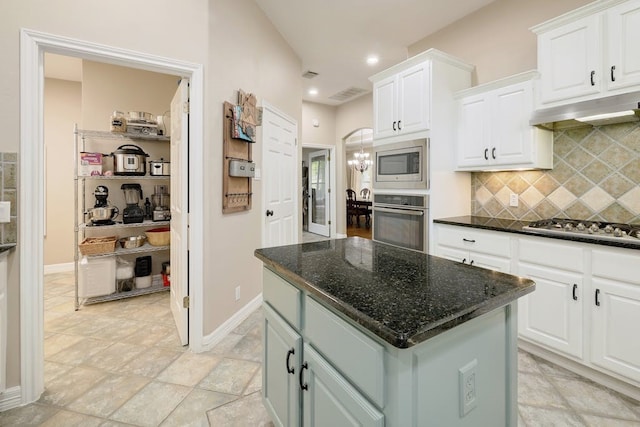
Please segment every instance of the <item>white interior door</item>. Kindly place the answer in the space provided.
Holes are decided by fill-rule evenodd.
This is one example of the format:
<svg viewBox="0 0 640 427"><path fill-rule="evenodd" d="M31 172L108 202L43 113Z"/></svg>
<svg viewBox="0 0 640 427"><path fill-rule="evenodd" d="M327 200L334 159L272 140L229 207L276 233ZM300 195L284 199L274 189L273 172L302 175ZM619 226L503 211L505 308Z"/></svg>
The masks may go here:
<svg viewBox="0 0 640 427"><path fill-rule="evenodd" d="M187 204L188 186L188 158L183 155L182 143L188 144L189 130L188 103L189 89L188 80L183 78L171 102L171 157L172 169L170 191L171 219L171 253L170 257L171 273L171 299L171 309L182 345L188 344L188 302L189 285L188 280L188 208Z"/></svg>
<svg viewBox="0 0 640 427"><path fill-rule="evenodd" d="M297 166L297 122L269 106L265 106L263 112L263 151L264 213L263 246L268 247L297 243L297 196L298 182L296 164Z"/></svg>
<svg viewBox="0 0 640 427"><path fill-rule="evenodd" d="M309 153L308 163L309 167L309 231L313 233L329 237L330 235L330 199L329 195L330 189L330 157L329 150L325 149Z"/></svg>

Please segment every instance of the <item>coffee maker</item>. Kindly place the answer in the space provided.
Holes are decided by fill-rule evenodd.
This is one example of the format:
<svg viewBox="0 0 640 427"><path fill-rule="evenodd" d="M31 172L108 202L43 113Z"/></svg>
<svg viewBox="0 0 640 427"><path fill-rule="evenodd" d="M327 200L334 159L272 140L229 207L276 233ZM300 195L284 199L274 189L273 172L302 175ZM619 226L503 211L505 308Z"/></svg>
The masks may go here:
<svg viewBox="0 0 640 427"><path fill-rule="evenodd" d="M122 191L123 189L126 206L123 211L123 224L136 223L140 223L144 221L144 210L138 205L143 196L141 184L121 184Z"/></svg>
<svg viewBox="0 0 640 427"><path fill-rule="evenodd" d="M169 198L168 189L166 185L155 185L154 190L155 191L152 197L153 217L153 221L167 221L171 219L171 216Z"/></svg>

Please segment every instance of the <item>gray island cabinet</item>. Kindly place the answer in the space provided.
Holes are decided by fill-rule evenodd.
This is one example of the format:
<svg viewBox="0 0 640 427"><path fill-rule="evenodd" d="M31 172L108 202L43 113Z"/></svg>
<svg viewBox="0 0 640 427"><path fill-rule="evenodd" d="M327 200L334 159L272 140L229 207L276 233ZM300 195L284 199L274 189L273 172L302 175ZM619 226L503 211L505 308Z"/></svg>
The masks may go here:
<svg viewBox="0 0 640 427"><path fill-rule="evenodd" d="M529 280L359 238L348 238L255 250L255 254L263 263L264 329L263 403L276 426L517 426L517 298L534 291L535 284Z"/></svg>

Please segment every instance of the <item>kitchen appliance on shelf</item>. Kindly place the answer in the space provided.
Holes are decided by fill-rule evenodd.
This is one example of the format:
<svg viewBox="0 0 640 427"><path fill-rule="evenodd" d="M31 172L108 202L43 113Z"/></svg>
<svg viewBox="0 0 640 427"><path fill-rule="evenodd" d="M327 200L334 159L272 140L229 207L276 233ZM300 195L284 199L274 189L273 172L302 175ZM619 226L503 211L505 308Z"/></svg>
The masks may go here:
<svg viewBox="0 0 640 427"><path fill-rule="evenodd" d="M94 207L86 211L90 225L111 225L115 224L114 219L119 215L119 209L115 206L109 205L108 198L109 191L107 186L99 185L94 191L94 195L96 199Z"/></svg>
<svg viewBox="0 0 640 427"><path fill-rule="evenodd" d="M168 192L168 187L165 185L154 185L154 193L152 196L152 204L153 212L152 217L153 221L166 221L171 219L170 204L170 200Z"/></svg>
<svg viewBox="0 0 640 427"><path fill-rule="evenodd" d="M421 252L428 253L428 231L429 225L428 208L429 196L425 195L405 194L374 194L373 209L373 240L392 245Z"/></svg>
<svg viewBox="0 0 640 427"><path fill-rule="evenodd" d="M640 246L640 224L625 224L573 219L551 218L532 222L528 225L523 227L524 231L534 234L540 234L554 236L577 237L597 241L609 241Z"/></svg>
<svg viewBox="0 0 640 427"><path fill-rule="evenodd" d="M149 161L149 174L152 176L170 176L170 162L166 161L162 158L159 159L161 160Z"/></svg>
<svg viewBox="0 0 640 427"><path fill-rule="evenodd" d="M150 156L142 150L139 146L132 144L125 144L120 146L113 152L109 155L113 158L113 163L114 175L123 176L144 176L146 173L146 158Z"/></svg>
<svg viewBox="0 0 640 427"><path fill-rule="evenodd" d="M140 200L142 200L143 196L141 185L133 183L121 184L122 191L123 189L126 206L123 211L123 224L136 223L140 223L144 221L144 210L139 205Z"/></svg>
<svg viewBox="0 0 640 427"><path fill-rule="evenodd" d="M374 170L373 185L374 189L429 189L429 140L424 138L396 143L374 146L374 157L375 165Z"/></svg>

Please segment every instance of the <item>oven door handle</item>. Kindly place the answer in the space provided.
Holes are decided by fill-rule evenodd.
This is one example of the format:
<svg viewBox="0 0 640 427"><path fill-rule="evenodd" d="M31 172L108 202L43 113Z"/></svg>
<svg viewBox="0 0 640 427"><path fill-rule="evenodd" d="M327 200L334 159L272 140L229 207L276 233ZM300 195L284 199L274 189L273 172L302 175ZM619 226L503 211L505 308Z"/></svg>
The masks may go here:
<svg viewBox="0 0 640 427"><path fill-rule="evenodd" d="M424 210L416 210L404 209L392 208L374 207L373 210L374 211L390 213L401 214L415 216L424 216Z"/></svg>

